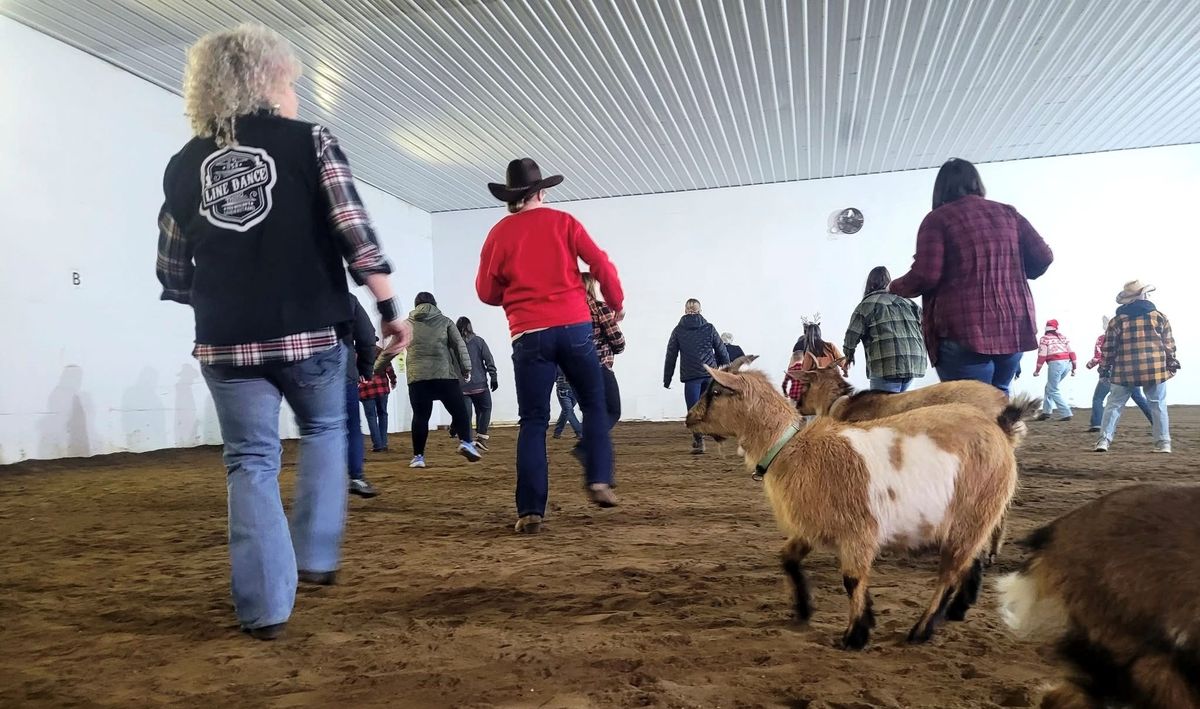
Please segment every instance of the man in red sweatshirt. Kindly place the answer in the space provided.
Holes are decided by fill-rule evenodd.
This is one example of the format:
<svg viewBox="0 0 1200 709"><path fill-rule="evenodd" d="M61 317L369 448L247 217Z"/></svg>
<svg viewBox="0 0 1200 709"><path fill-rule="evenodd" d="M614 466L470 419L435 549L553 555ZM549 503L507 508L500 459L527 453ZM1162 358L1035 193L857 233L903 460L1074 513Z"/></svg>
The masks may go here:
<svg viewBox="0 0 1200 709"><path fill-rule="evenodd" d="M562 182L562 175L543 179L536 162L527 158L513 161L508 165L506 184L489 183L488 188L496 198L508 204L509 214L492 228L483 246L476 282L477 293L483 303L504 307L513 340L514 378L517 392L520 426L517 448L517 533L538 533L544 517L548 493L546 438L550 415L550 399L559 367L566 376L583 410L583 437L574 454L584 462L588 498L600 507L615 507L617 500L612 490L613 460L602 374L592 335L592 319L578 264L582 259L598 282L606 302L622 319L624 294L615 267L573 216L544 206L545 190Z"/></svg>

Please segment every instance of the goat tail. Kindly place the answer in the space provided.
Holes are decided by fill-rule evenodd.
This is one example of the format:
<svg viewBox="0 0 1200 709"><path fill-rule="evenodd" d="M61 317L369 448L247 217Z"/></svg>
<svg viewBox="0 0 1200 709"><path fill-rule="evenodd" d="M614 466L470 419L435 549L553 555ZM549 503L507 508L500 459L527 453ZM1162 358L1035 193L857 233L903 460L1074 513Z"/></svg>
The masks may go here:
<svg viewBox="0 0 1200 709"><path fill-rule="evenodd" d="M1019 571L1001 577L996 583L1000 601L1000 616L1016 637L1026 639L1050 639L1060 637L1066 632L1069 624L1069 612L1053 579L1056 575L1053 569L1053 561L1046 552L1053 539L1052 524L1036 530L1027 540L1033 554Z"/></svg>
<svg viewBox="0 0 1200 709"><path fill-rule="evenodd" d="M1005 433L1014 447L1020 445L1028 431L1024 419L1034 414L1042 406L1042 399L1028 394L1020 394L1003 410L997 418L997 423Z"/></svg>

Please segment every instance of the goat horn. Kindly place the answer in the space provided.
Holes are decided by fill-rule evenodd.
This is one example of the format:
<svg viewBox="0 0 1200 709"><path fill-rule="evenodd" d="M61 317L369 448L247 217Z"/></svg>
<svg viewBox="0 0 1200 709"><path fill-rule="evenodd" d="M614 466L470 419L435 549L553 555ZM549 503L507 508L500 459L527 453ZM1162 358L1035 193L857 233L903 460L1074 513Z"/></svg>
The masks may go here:
<svg viewBox="0 0 1200 709"><path fill-rule="evenodd" d="M744 355L735 359L727 366L727 370L731 373L738 373L742 367L750 364L759 358L757 355Z"/></svg>

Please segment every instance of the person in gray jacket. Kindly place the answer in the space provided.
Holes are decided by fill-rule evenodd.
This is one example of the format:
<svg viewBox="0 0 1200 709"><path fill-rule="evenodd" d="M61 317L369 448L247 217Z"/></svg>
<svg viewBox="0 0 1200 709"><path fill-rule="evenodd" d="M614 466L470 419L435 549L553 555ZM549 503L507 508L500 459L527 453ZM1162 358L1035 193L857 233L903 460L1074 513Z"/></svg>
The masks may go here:
<svg viewBox="0 0 1200 709"><path fill-rule="evenodd" d="M468 416L473 405L475 415L475 447L482 452L488 452L488 434L492 404L491 392L498 390L497 370L490 350L485 340L474 333L471 321L465 317L460 317L456 322L456 326L466 345L470 362L470 374L462 380L461 388L464 398L464 403L468 408Z"/></svg>
<svg viewBox="0 0 1200 709"><path fill-rule="evenodd" d="M458 452L472 462L480 460L481 456L471 437L470 418L460 386L461 380L470 378L472 372L470 356L466 344L454 323L438 309L434 295L423 291L415 297L415 307L409 317L413 331L413 338L408 350L405 364L409 395L413 416L411 433L414 453L410 468L425 468L425 447L428 437L428 426L435 400L441 402L452 417L452 427L459 440Z"/></svg>

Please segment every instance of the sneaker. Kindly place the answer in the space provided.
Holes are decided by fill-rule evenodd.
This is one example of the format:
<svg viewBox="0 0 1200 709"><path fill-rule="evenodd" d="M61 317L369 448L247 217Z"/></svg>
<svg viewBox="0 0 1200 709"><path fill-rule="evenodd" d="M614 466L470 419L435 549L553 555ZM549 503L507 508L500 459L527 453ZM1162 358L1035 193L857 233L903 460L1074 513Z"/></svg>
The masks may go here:
<svg viewBox="0 0 1200 709"><path fill-rule="evenodd" d="M1098 432L1102 429L1101 428L1100 426L1090 426L1087 430L1087 432Z"/></svg>
<svg viewBox="0 0 1200 709"><path fill-rule="evenodd" d="M1155 444L1154 452L1157 453L1168 453L1168 454L1172 452L1171 445L1170 441L1163 441Z"/></svg>
<svg viewBox="0 0 1200 709"><path fill-rule="evenodd" d="M480 451L485 453L489 451L487 444L488 436L480 434L476 439L474 444L476 448Z"/></svg>
<svg viewBox="0 0 1200 709"><path fill-rule="evenodd" d="M1066 415L1064 416L1057 417L1053 420L1060 422L1064 422L1071 421L1074 415Z"/></svg>
<svg viewBox="0 0 1200 709"><path fill-rule="evenodd" d="M610 485L601 483L595 483L588 486L588 497L591 502L602 508L611 508L617 506L618 502L616 497L612 490Z"/></svg>
<svg viewBox="0 0 1200 709"><path fill-rule="evenodd" d="M1045 412L1040 412L1035 419L1037 421L1044 421L1050 419L1050 414Z"/></svg>
<svg viewBox="0 0 1200 709"><path fill-rule="evenodd" d="M516 533L533 534L540 532L540 527L544 519L539 515L532 514L520 517L517 522L514 529Z"/></svg>
<svg viewBox="0 0 1200 709"><path fill-rule="evenodd" d="M319 572L299 570L298 575L299 582L312 585L331 586L336 584L336 571Z"/></svg>
<svg viewBox="0 0 1200 709"><path fill-rule="evenodd" d="M1093 448L1094 452L1108 452L1109 450L1110 442L1104 439L1101 439L1096 442L1094 449Z"/></svg>
<svg viewBox="0 0 1200 709"><path fill-rule="evenodd" d="M423 455L418 455L413 457L410 463L409 468L426 468L425 459Z"/></svg>
<svg viewBox="0 0 1200 709"><path fill-rule="evenodd" d="M349 486L349 493L365 498L371 498L378 495L377 490L365 479L351 479Z"/></svg>
<svg viewBox="0 0 1200 709"><path fill-rule="evenodd" d="M458 452L470 462L477 462L483 458L473 443L465 442L460 442L458 448Z"/></svg>
<svg viewBox="0 0 1200 709"><path fill-rule="evenodd" d="M254 639L266 641L271 641L280 637L286 628L287 622L252 628L244 628L243 631L250 635Z"/></svg>

